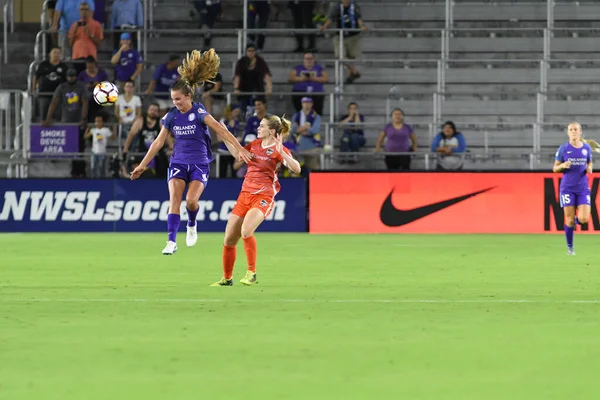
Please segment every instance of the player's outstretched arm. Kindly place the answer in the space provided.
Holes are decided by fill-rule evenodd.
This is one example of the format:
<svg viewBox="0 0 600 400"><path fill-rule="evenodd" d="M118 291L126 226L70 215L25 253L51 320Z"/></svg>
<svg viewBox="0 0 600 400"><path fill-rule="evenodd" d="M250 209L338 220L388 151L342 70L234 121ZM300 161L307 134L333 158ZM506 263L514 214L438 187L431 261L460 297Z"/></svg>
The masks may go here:
<svg viewBox="0 0 600 400"><path fill-rule="evenodd" d="M149 162L152 160L164 145L166 139L169 133L169 131L163 126L157 138L153 142L149 148L147 153L141 162L134 170L131 174L131 180L134 180L141 176Z"/></svg>
<svg viewBox="0 0 600 400"><path fill-rule="evenodd" d="M243 148L235 136L222 124L217 121L210 115L206 115L204 121L209 128L213 129L226 145L228 149L235 158L238 159L240 158L246 162L249 162L251 159L251 155L249 151ZM235 154L232 150L234 149L238 151Z"/></svg>

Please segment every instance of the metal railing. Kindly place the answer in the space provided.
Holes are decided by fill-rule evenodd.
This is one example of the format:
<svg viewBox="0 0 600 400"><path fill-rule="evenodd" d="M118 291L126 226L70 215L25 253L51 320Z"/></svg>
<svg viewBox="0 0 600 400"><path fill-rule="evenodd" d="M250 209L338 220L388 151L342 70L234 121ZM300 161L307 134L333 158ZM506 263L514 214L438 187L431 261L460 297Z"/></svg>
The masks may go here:
<svg viewBox="0 0 600 400"><path fill-rule="evenodd" d="M4 0L3 13L3 22L4 46L3 50L4 54L4 64L8 64L8 41L9 23L10 25L10 32L14 34L14 25L15 21L14 14L14 0Z"/></svg>

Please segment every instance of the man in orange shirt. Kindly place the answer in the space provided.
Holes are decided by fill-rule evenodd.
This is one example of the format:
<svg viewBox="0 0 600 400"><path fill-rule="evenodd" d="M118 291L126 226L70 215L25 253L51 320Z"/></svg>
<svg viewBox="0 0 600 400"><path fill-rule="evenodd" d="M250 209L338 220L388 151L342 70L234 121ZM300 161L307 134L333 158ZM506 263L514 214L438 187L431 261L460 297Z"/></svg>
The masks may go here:
<svg viewBox="0 0 600 400"><path fill-rule="evenodd" d="M97 59L97 48L103 39L103 30L99 22L93 19L89 4L85 1L81 1L79 8L81 19L71 25L68 36L70 45L72 46L72 60L80 60L83 62L75 64L75 68L80 72L85 69L85 63L82 61L91 56Z"/></svg>

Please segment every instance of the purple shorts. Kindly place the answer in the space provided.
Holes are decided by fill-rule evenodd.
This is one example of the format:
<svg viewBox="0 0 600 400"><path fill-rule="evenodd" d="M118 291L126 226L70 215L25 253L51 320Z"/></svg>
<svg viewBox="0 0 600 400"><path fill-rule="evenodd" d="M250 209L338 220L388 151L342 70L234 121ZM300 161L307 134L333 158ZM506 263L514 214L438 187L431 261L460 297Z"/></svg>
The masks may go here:
<svg viewBox="0 0 600 400"><path fill-rule="evenodd" d="M208 165L198 164L188 164L170 163L168 171L168 180L175 179L181 179L188 183L192 181L199 181L206 187L208 180L210 170Z"/></svg>
<svg viewBox="0 0 600 400"><path fill-rule="evenodd" d="M580 192L560 191L560 201L561 207L565 207L570 206L577 207L581 205L591 205L591 196L589 191Z"/></svg>

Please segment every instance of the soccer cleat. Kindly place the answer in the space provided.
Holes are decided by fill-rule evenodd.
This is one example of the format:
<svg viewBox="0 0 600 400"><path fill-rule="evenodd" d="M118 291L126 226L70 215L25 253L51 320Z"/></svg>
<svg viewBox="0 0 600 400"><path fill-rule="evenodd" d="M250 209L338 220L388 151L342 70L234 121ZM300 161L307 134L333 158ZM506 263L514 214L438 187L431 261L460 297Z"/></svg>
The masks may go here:
<svg viewBox="0 0 600 400"><path fill-rule="evenodd" d="M256 273L254 273L251 271L247 271L247 272L244 278L241 279L240 282L241 283L247 286L258 283L257 280Z"/></svg>
<svg viewBox="0 0 600 400"><path fill-rule="evenodd" d="M173 255L177 250L177 246L176 242L171 241L167 241L167 243L165 247L162 251L162 254L165 255Z"/></svg>
<svg viewBox="0 0 600 400"><path fill-rule="evenodd" d="M195 245L197 241L197 225L196 223L193 227L187 226L186 243L188 247L191 247Z"/></svg>
<svg viewBox="0 0 600 400"><path fill-rule="evenodd" d="M233 286L234 284L234 283L233 279L228 279L222 278L221 280L217 282L210 285L211 287L226 286Z"/></svg>
<svg viewBox="0 0 600 400"><path fill-rule="evenodd" d="M567 255L575 255L575 252L573 247L568 247L568 251Z"/></svg>

